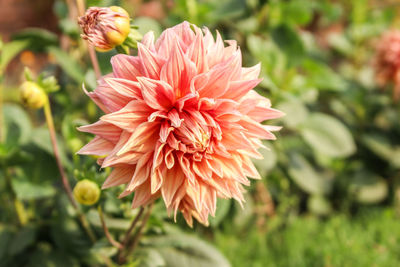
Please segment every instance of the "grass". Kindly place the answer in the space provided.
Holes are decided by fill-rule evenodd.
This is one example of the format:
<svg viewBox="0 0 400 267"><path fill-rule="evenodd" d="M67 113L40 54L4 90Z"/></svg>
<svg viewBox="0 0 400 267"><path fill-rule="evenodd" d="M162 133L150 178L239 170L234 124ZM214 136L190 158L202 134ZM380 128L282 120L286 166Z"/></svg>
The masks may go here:
<svg viewBox="0 0 400 267"><path fill-rule="evenodd" d="M337 266L361 267L370 266L383 266L388 267L400 265L400 222L392 210L368 210L351 219L343 215L337 215L327 220L320 220L314 217L297 217L285 227L279 230L274 230L262 235L257 228L249 228L243 233L235 235L227 233L220 233L215 236L215 243L231 262L233 266L259 267L274 266L286 266L290 267L305 266L309 267L316 266L330 267Z"/></svg>

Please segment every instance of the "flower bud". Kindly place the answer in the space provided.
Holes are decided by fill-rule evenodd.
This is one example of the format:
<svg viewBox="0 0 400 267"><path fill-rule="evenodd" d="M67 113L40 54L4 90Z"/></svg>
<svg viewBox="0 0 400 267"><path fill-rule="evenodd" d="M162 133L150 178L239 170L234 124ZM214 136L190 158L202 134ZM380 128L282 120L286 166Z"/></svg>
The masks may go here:
<svg viewBox="0 0 400 267"><path fill-rule="evenodd" d="M21 85L20 90L20 96L23 103L25 105L30 108L37 109L38 109L44 106L44 105L47 100L47 96L43 89L38 85L34 82L30 81L26 81Z"/></svg>
<svg viewBox="0 0 400 267"><path fill-rule="evenodd" d="M394 85L393 92L393 96L395 100L400 100L400 30L391 30L384 33L378 43L376 49L376 53L374 61L374 64L376 75L377 84L383 87L391 83Z"/></svg>
<svg viewBox="0 0 400 267"><path fill-rule="evenodd" d="M130 19L128 13L123 8L115 6L109 7L92 7L87 10L84 16L80 17L78 22L83 31L82 38L89 41L98 51L107 51L124 42L130 31Z"/></svg>
<svg viewBox="0 0 400 267"><path fill-rule="evenodd" d="M99 199L100 195L100 190L97 184L94 182L87 179L86 179L79 181L76 185L73 191L74 196L77 201L82 204L87 205L92 205L96 203Z"/></svg>

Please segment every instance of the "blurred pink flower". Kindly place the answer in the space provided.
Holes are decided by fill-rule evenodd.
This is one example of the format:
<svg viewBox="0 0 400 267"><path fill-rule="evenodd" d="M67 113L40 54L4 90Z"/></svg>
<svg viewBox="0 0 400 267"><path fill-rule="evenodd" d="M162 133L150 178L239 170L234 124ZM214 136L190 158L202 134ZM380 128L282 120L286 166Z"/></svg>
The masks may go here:
<svg viewBox="0 0 400 267"><path fill-rule="evenodd" d="M378 44L374 63L376 72L376 76L379 86L385 86L390 83L394 83L394 88L393 95L395 100L398 100L400 97L400 30L392 30L383 34Z"/></svg>
<svg viewBox="0 0 400 267"><path fill-rule="evenodd" d="M260 64L246 69L242 67L241 52L235 41L227 41L227 48L218 32L215 41L207 27L201 30L187 21L172 28L165 30L155 44L153 33L147 33L138 45L138 56L117 55L112 58L113 73L103 77L95 91L87 93L106 114L96 123L78 128L79 130L95 134L95 138L80 150L79 154L107 155L98 162L103 167L115 167L103 185L103 189L119 185L127 184L121 197L134 193L132 208L147 204L162 196L169 213L181 211L188 224L192 226L192 216L207 226L209 214L215 215L217 198L233 198L240 202L244 201L243 194L244 190L243 185L250 185L247 177L259 179L260 177L249 157L262 158L257 149L264 146L259 139L276 139L272 133L281 127L262 125L262 121L281 117L283 113L272 108L269 100L252 90L259 82Z"/></svg>
<svg viewBox="0 0 400 267"><path fill-rule="evenodd" d="M79 18L78 22L83 31L82 38L89 41L96 49L102 51L107 51L118 45L122 44L128 35L130 30L130 22L128 13L120 7L114 6L109 7L92 7L87 10L84 16Z"/></svg>

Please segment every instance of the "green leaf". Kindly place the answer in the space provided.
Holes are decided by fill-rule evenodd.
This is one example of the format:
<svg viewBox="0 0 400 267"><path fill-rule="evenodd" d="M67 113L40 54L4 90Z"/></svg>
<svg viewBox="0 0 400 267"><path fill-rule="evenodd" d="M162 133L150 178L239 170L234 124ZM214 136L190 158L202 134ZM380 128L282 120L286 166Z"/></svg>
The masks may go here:
<svg viewBox="0 0 400 267"><path fill-rule="evenodd" d="M298 34L294 29L286 24L281 24L281 25L273 29L271 33L273 39L277 45L287 56L288 60L291 65L296 65L301 62L305 54L305 51L303 43Z"/></svg>
<svg viewBox="0 0 400 267"><path fill-rule="evenodd" d="M26 257L30 259L26 266L33 267L77 267L81 266L76 259L62 251L56 250L52 250L50 244L41 242L36 245L37 249L33 252L28 254Z"/></svg>
<svg viewBox="0 0 400 267"><path fill-rule="evenodd" d="M210 18L210 20L220 21L233 19L238 17L242 15L246 9L246 1L244 0L218 0L220 1L215 1L211 3L214 5L212 11L207 14Z"/></svg>
<svg viewBox="0 0 400 267"><path fill-rule="evenodd" d="M315 61L308 59L303 62L303 67L305 71L308 75L309 82L311 83L311 86L314 86L321 90L344 91L347 87L347 83L335 72L327 65L321 62Z"/></svg>
<svg viewBox="0 0 400 267"><path fill-rule="evenodd" d="M72 37L78 37L80 32L80 29L77 23L77 20L72 20L69 18L64 18L66 19L62 19L59 21L59 25L62 32Z"/></svg>
<svg viewBox="0 0 400 267"><path fill-rule="evenodd" d="M234 201L234 210L236 215L234 216L233 220L233 224L236 228L245 230L248 227L249 223L252 223L252 219L254 219L255 210L255 204L253 198L248 194L244 194L245 202L240 205L240 203L236 201Z"/></svg>
<svg viewBox="0 0 400 267"><path fill-rule="evenodd" d="M134 23L134 25L139 27L138 31L143 35L150 31L153 31L156 38L161 35L162 30L161 25L155 20L148 17L138 17L140 18L135 18Z"/></svg>
<svg viewBox="0 0 400 267"><path fill-rule="evenodd" d="M56 194L56 190L55 189L51 184L47 183L36 184L29 181L16 179L12 180L13 187L17 196L18 199L25 200L29 200L47 198L54 196Z"/></svg>
<svg viewBox="0 0 400 267"><path fill-rule="evenodd" d="M10 61L20 52L26 48L27 48L30 43L30 42L26 40L22 40L20 41L14 41L4 44L1 51L0 66L0 74L2 73L7 66Z"/></svg>
<svg viewBox="0 0 400 267"><path fill-rule="evenodd" d="M101 260L101 257L107 257L109 258L117 254L118 250L117 248L111 245L110 244L106 239L102 239L102 240L97 241L91 249L91 252L98 255Z"/></svg>
<svg viewBox="0 0 400 267"><path fill-rule="evenodd" d="M317 215L321 215L324 216L330 214L332 211L332 207L329 201L324 197L320 195L311 195L308 200L307 205L309 210L313 213Z"/></svg>
<svg viewBox="0 0 400 267"><path fill-rule="evenodd" d="M305 25L311 21L313 13L312 5L312 1L295 0L291 0L293 1L283 2L284 4L283 9L284 21L288 23L292 23L298 25Z"/></svg>
<svg viewBox="0 0 400 267"><path fill-rule="evenodd" d="M384 200L388 195L389 191L387 181L379 177L372 173L366 171L362 171L357 173L355 177L351 182L349 189L354 196L357 201L364 204L371 204L378 203Z"/></svg>
<svg viewBox="0 0 400 267"><path fill-rule="evenodd" d="M374 184L368 185L366 185L358 189L356 196L357 200L362 203L367 204L369 204L378 203L382 201L387 197L388 193L388 187L387 183L383 180L380 180Z"/></svg>
<svg viewBox="0 0 400 267"><path fill-rule="evenodd" d="M276 91L280 91L277 85L284 75L286 70L287 60L284 54L276 47L275 43L270 40L265 40L259 36L253 35L247 36L247 45L250 52L255 58L257 61L261 62L262 66L262 75L263 81L261 82L261 86L266 87L270 89Z"/></svg>
<svg viewBox="0 0 400 267"><path fill-rule="evenodd" d="M329 193L331 189L332 183L331 179L327 178L326 176L321 173L318 173L304 157L299 154L291 155L289 168L288 170L289 174L295 183L303 190L308 193L313 194L321 195Z"/></svg>
<svg viewBox="0 0 400 267"><path fill-rule="evenodd" d="M282 118L282 120L288 128L294 129L295 128L306 120L308 116L308 110L304 104L300 101L294 98L287 101L280 103L277 107L277 109L282 111L287 115Z"/></svg>
<svg viewBox="0 0 400 267"><path fill-rule="evenodd" d="M50 135L48 129L44 127L39 127L41 128L37 128L32 131L32 143L49 154L54 155L53 147L51 142ZM70 165L70 162L65 151L64 144L61 139L61 138L57 136L57 142L59 150L59 152L61 160L65 166Z"/></svg>
<svg viewBox="0 0 400 267"><path fill-rule="evenodd" d="M262 62L262 66L268 70L268 72L273 71L278 68L280 72L284 71L285 66L286 64L285 57L282 53L276 46L273 42L264 39L258 36L254 35L247 36L247 46L251 53L257 60Z"/></svg>
<svg viewBox="0 0 400 267"><path fill-rule="evenodd" d="M232 201L231 199L224 199L220 198L217 202L217 207L215 217L211 217L209 220L210 224L212 227L216 227L221 223L228 213L230 209Z"/></svg>
<svg viewBox="0 0 400 267"><path fill-rule="evenodd" d="M15 40L28 41L29 43L29 50L41 52L45 51L46 47L59 45L58 44L58 36L54 33L48 30L41 28L26 28L11 36Z"/></svg>
<svg viewBox="0 0 400 267"><path fill-rule="evenodd" d="M338 33L334 33L329 35L328 40L329 44L335 49L344 55L349 56L351 56L355 48L354 47L348 38L343 34Z"/></svg>
<svg viewBox="0 0 400 267"><path fill-rule="evenodd" d="M202 240L201 240L196 237L189 235L178 233L174 234L154 237L147 240L146 243L151 245L151 248L155 249L163 258L166 264L165 266L184 267L190 266L191 267L206 267L211 266L226 267L231 266L227 260L216 248Z"/></svg>
<svg viewBox="0 0 400 267"><path fill-rule="evenodd" d="M276 166L277 160L277 156L275 151L273 147L268 147L268 149L260 149L259 151L261 155L262 153L263 159L254 159L252 160L259 172L260 172L261 176L265 176L269 172ZM267 147L267 144L263 144L266 145Z"/></svg>
<svg viewBox="0 0 400 267"><path fill-rule="evenodd" d="M3 260L6 256L9 245L13 237L13 233L9 228L9 227L0 226L0 262L3 262Z"/></svg>
<svg viewBox="0 0 400 267"><path fill-rule="evenodd" d="M39 85L43 88L45 92L50 93L58 91L60 87L57 80L54 76L50 76L44 79L39 81Z"/></svg>
<svg viewBox="0 0 400 267"><path fill-rule="evenodd" d="M13 104L5 104L3 107L4 120L5 126L5 143L7 147L11 147L27 143L31 139L32 133L32 126L29 118L26 112L20 106Z"/></svg>
<svg viewBox="0 0 400 267"><path fill-rule="evenodd" d="M71 254L77 256L85 261L89 260L90 256L90 249L92 245L86 233L82 229L77 220L70 215L67 209L70 205L66 196L59 193L59 198L56 198L55 205L56 213L53 213L53 217L51 221L51 225L50 236L52 243L54 243L57 248L64 252L64 254Z"/></svg>
<svg viewBox="0 0 400 267"><path fill-rule="evenodd" d="M96 75L94 71L95 70L90 69L86 72L85 77L85 86L87 86L92 89L96 88L97 82Z"/></svg>
<svg viewBox="0 0 400 267"><path fill-rule="evenodd" d="M151 248L144 248L146 249L141 249L139 252L140 256L139 256L141 260L139 266L142 267L162 267L166 266L165 260L164 259L160 253L155 249Z"/></svg>
<svg viewBox="0 0 400 267"><path fill-rule="evenodd" d="M26 249L29 246L33 244L36 238L36 231L34 228L30 227L26 227L22 229L14 236L9 244L8 249L8 254L11 255L15 255L20 253Z"/></svg>
<svg viewBox="0 0 400 267"><path fill-rule="evenodd" d="M106 224L109 229L118 230L124 231L128 229L131 223L132 222L128 219L111 218L106 215L104 215ZM92 209L88 212L87 217L90 223L97 227L101 228L102 227L100 219L98 212Z"/></svg>
<svg viewBox="0 0 400 267"><path fill-rule="evenodd" d="M85 79L84 73L85 73L79 64L75 61L73 60L69 54L58 48L53 46L48 48L49 53L51 53L55 58L57 62L60 66L65 72L68 75L78 83L82 83Z"/></svg>
<svg viewBox="0 0 400 267"><path fill-rule="evenodd" d="M375 134L369 134L371 135L367 135L363 136L362 140L369 149L377 155L389 162L392 166L396 168L400 168L400 147L396 147L391 144L390 143L384 136Z"/></svg>
<svg viewBox="0 0 400 267"><path fill-rule="evenodd" d="M356 146L350 131L347 128L347 127L334 117L321 113L314 113L308 117L301 127L300 132L305 141L317 152L323 155L334 157L346 157L352 155L356 150Z"/></svg>

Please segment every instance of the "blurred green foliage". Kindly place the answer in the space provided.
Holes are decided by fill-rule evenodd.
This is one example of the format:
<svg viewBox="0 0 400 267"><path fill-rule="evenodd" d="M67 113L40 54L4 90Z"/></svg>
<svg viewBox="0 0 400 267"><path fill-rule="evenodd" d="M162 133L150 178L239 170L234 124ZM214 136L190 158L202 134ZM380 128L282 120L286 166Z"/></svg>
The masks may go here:
<svg viewBox="0 0 400 267"><path fill-rule="evenodd" d="M392 1L266 0L176 0L171 6L165 1L160 1L165 16L158 19L143 16L133 18L142 33L153 30L157 37L163 29L185 20L220 31L224 38L237 40L242 50L244 65L249 67L261 61L263 80L257 91L271 99L273 106L285 112L287 116L275 124L284 125L276 141L265 143L270 150L260 151L266 159L254 161L264 179L250 186L244 209L231 200L219 200L216 217L210 220L210 228L195 225L196 236L188 236L172 224L161 202L157 203L139 250L126 266L229 266L225 258L200 237L216 244L235 266L396 266L399 260L397 254L400 235L396 229L400 172L400 105L392 100L390 92L379 90L374 78L372 63L375 41L383 31L395 26L396 8ZM97 266L108 265L107 257L115 256L117 250L104 239L95 206L84 210L100 239L92 246L79 225L64 195L57 193L61 187L48 133L40 111L28 112L13 102L15 88L5 88L4 121L0 143L0 200L5 204L0 206L0 266ZM57 76L61 87L51 98L55 114L62 161L72 181L88 179L101 184L110 170L98 170L94 158L76 156L75 152L92 137L76 131L76 127L94 121L101 114L80 89L82 82L90 90L97 84L85 47L80 40L77 23L69 17L67 2L56 0L54 7L62 33L70 38L71 46L62 49L56 35L42 29L31 29L15 34L13 41L1 46L0 75L14 56L28 47L32 51L49 53L52 59L43 71ZM102 192L100 203L106 214L106 222L116 239L120 238L137 212L130 209L130 198L116 199L121 190L114 188ZM13 211L12 195L22 201L29 224L15 225L16 215ZM140 12L127 1L89 0L87 4L103 6L121 4L133 13ZM115 52L98 54L103 74L111 71L110 58ZM178 216L179 227L192 232L182 221ZM15 192L2 193L11 185Z"/></svg>
<svg viewBox="0 0 400 267"><path fill-rule="evenodd" d="M321 221L314 217L299 217L293 218L286 228L270 230L267 235L261 235L257 229L250 229L244 237L242 232L228 231L216 234L216 244L221 248L223 253L231 260L232 266L252 266L256 267L267 266L306 266L310 267L325 266L397 266L400 259L398 254L400 233L398 229L398 218L394 214L393 210L374 210L364 210L350 222L345 215L336 215L325 221ZM243 239L248 241L244 244Z"/></svg>

